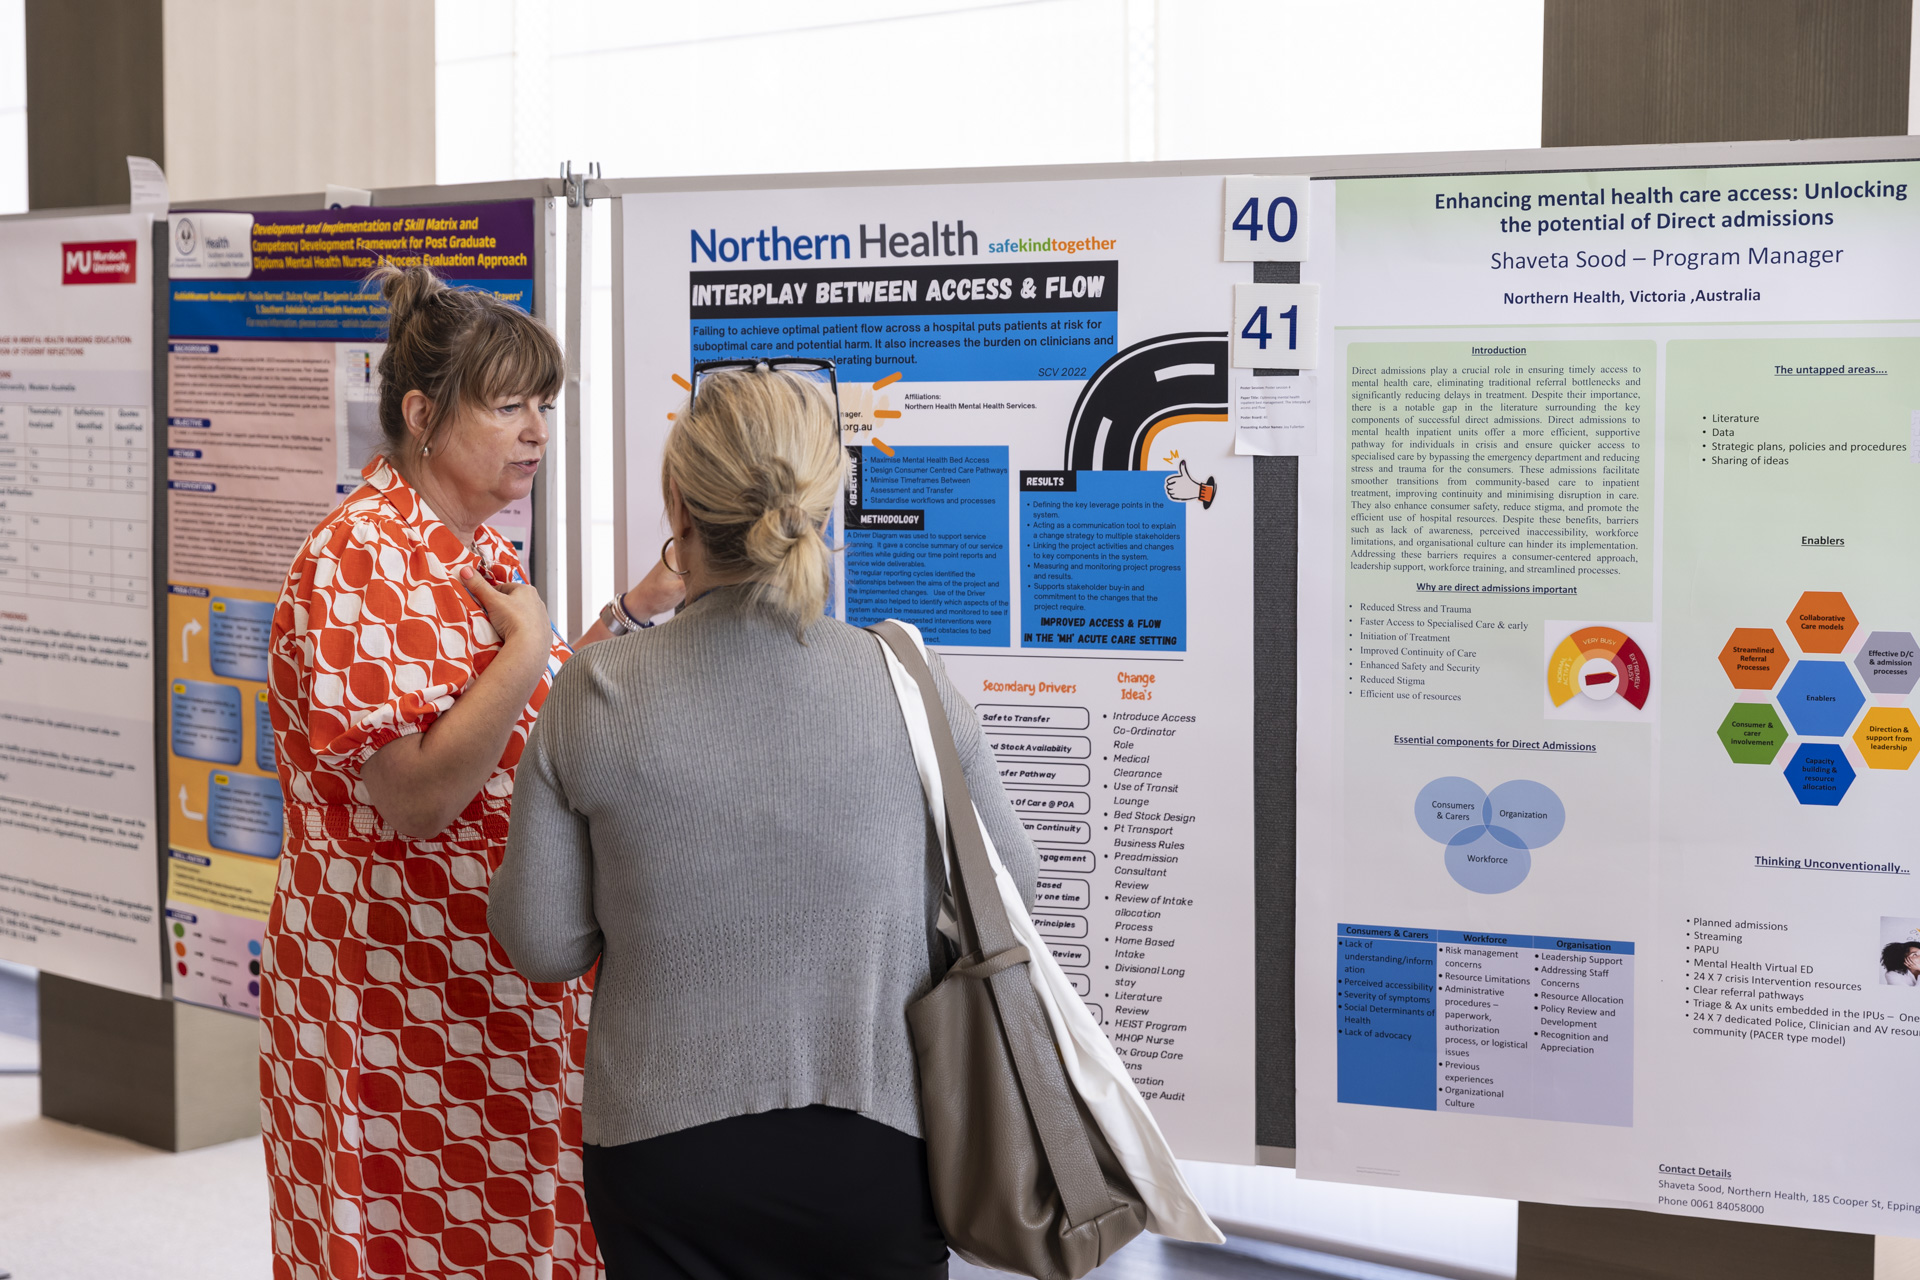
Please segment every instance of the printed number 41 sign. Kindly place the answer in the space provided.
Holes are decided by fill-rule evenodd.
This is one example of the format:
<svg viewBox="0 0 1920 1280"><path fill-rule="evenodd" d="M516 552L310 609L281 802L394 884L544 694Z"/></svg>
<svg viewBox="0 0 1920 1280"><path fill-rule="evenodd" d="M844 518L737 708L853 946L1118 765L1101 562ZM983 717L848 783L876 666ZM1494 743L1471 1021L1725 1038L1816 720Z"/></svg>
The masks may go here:
<svg viewBox="0 0 1920 1280"><path fill-rule="evenodd" d="M1233 325L1230 334L1232 367L1308 370L1317 368L1317 339L1319 323L1320 286L1316 284L1241 284L1234 285Z"/></svg>
<svg viewBox="0 0 1920 1280"><path fill-rule="evenodd" d="M1304 176L1238 176L1225 178L1223 261L1305 261L1309 255L1310 180Z"/></svg>

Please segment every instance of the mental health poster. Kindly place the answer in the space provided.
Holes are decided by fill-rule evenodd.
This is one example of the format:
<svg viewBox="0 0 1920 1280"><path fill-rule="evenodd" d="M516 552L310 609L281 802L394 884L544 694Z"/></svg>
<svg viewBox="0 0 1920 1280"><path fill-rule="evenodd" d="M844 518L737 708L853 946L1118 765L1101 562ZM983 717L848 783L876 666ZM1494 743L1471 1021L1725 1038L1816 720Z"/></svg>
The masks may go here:
<svg viewBox="0 0 1920 1280"><path fill-rule="evenodd" d="M1300 1170L1306 1176L1869 1233L1920 1234L1920 1200L1899 1175L1920 1110L1899 1084L1920 1051L1920 866L1906 832L1920 792L1913 690L1920 675L1920 579L1908 567L1920 527L1920 190L1910 163L1341 180L1335 194L1337 286L1323 337L1322 451L1302 471L1302 737L1300 811Z"/></svg>
<svg viewBox="0 0 1920 1280"><path fill-rule="evenodd" d="M0 956L60 975L145 996L160 996L153 680L153 328L155 268L149 215L13 220L0 229L0 460Z"/></svg>
<svg viewBox="0 0 1920 1280"><path fill-rule="evenodd" d="M1104 1028L1177 1151L1186 1157L1251 1162L1254 1152L1252 677L1252 463L1235 455L1228 394L1233 285L1251 280L1251 264L1222 262L1222 180L1209 178L715 192L626 196L621 221L629 557L636 570L653 559L665 532L658 502L660 449L695 361L756 356L813 356L835 360L850 468L838 612L857 626L893 617L917 624L979 713L1006 792L1040 850L1036 925Z"/></svg>
<svg viewBox="0 0 1920 1280"><path fill-rule="evenodd" d="M276 602L298 548L310 530L361 483L361 470L380 448L378 363L384 350L386 304L364 281L380 260L430 267L451 283L481 288L531 310L534 239L531 201L490 204L288 212L190 212L171 215L171 328L169 337L167 643L170 832L165 928L176 997L250 1015L258 1012L260 943L278 873L285 812L268 708L268 647Z"/></svg>

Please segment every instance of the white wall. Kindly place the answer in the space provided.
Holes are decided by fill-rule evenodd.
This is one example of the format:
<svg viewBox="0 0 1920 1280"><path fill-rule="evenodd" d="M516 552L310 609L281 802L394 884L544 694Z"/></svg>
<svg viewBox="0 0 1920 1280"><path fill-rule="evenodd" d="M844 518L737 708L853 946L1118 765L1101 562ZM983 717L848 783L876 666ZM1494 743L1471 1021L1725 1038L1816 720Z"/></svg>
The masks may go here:
<svg viewBox="0 0 1920 1280"><path fill-rule="evenodd" d="M563 159L598 160L609 177L1042 163L1537 146L1539 134L1543 0L842 0L738 0L726 5L590 0L437 0L439 177L444 182L548 175Z"/></svg>
<svg viewBox="0 0 1920 1280"><path fill-rule="evenodd" d="M435 172L433 0L164 0L165 162L174 201L318 191L329 183L368 188L431 183Z"/></svg>
<svg viewBox="0 0 1920 1280"><path fill-rule="evenodd" d="M563 161L598 161L607 177L939 167L1537 146L1539 138L1543 0L735 0L723 5L652 0L435 0L437 176L442 183L552 176ZM612 594L611 377L595 375L590 464L588 607ZM591 361L604 372L610 299L604 238L598 256Z"/></svg>
<svg viewBox="0 0 1920 1280"><path fill-rule="evenodd" d="M27 165L24 0L0 0L0 214L19 212L27 210Z"/></svg>

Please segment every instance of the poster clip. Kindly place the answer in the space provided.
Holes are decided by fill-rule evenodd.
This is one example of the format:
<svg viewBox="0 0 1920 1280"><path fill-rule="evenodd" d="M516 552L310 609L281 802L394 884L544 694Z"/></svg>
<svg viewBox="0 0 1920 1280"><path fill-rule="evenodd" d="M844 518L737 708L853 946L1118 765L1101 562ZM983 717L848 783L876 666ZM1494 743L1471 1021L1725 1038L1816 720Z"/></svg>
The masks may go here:
<svg viewBox="0 0 1920 1280"><path fill-rule="evenodd" d="M592 196L587 190L587 183L600 181L601 168L598 162L589 162L585 172L576 174L569 159L563 163L560 174L569 206L591 206Z"/></svg>

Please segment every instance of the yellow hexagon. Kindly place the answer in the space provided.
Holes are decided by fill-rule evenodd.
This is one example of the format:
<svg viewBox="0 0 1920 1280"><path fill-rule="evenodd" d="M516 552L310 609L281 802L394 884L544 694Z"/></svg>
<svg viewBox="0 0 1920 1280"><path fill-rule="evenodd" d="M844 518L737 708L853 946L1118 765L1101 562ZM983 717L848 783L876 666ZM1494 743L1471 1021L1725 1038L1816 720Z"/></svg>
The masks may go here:
<svg viewBox="0 0 1920 1280"><path fill-rule="evenodd" d="M1868 768L1905 770L1912 764L1920 747L1920 730L1911 711L1903 707L1869 707L1852 736Z"/></svg>

